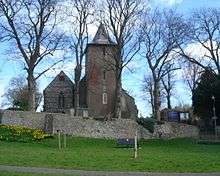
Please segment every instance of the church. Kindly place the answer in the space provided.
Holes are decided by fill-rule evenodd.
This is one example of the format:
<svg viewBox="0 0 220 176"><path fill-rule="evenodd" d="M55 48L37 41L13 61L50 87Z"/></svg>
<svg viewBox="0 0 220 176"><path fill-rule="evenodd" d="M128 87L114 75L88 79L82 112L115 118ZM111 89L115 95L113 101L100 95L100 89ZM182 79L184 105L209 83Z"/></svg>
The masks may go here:
<svg viewBox="0 0 220 176"><path fill-rule="evenodd" d="M103 24L100 24L96 34L92 42L87 45L86 53L85 66L85 76L81 79L80 84L80 108L81 116L86 116L100 118L105 118L114 111L114 105L116 85L116 79L114 70L115 64L114 65L115 50L116 44L112 42ZM70 78L62 71L61 71L45 89L43 93L44 95L44 111L54 113L71 113L74 109L74 84ZM130 96L126 91L122 89L122 96L121 100L122 110L122 118L132 119L136 119L138 111L133 97Z"/></svg>

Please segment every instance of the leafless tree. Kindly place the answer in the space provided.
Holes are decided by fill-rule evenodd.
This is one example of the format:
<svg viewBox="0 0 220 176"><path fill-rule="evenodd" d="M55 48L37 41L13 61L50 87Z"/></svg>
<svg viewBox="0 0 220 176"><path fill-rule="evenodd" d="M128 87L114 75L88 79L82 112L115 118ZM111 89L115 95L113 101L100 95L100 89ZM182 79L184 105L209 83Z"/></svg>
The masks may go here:
<svg viewBox="0 0 220 176"><path fill-rule="evenodd" d="M135 56L140 48L139 42L136 37L137 37L137 28L140 15L143 9L143 3L139 0L106 0L106 10L105 8L106 14L106 19L105 24L110 32L116 45L115 49L114 62L114 69L116 77L116 90L115 99L114 118L121 118L121 105L122 87L121 83L122 71Z"/></svg>
<svg viewBox="0 0 220 176"><path fill-rule="evenodd" d="M206 69L210 69L215 73L219 75L220 73L220 62L219 64L220 56L219 58L220 50L220 39L219 35L220 31L220 10L216 8L205 8L198 10L194 11L191 17L188 22L191 27L191 31L188 36L190 40L185 44L183 45L179 44L180 50L179 54L190 61L191 62L196 64L200 66L201 68ZM201 50L196 54L192 55L192 53L191 52L187 50L187 46L192 46L193 44L197 46Z"/></svg>
<svg viewBox="0 0 220 176"><path fill-rule="evenodd" d="M166 98L167 106L168 109L172 109L171 102L171 97L172 97L174 93L175 83L176 82L175 77L175 72L172 70L170 71L168 71L168 72L165 76L161 78L162 85L164 94ZM174 68L169 68L171 69L173 69Z"/></svg>
<svg viewBox="0 0 220 176"><path fill-rule="evenodd" d="M182 70L184 71L182 71L183 73L182 74L183 80L187 86L191 94L191 98L193 95L193 93L195 89L200 77L202 72L203 72L204 69L197 64L191 62L187 60L181 65L183 65Z"/></svg>
<svg viewBox="0 0 220 176"><path fill-rule="evenodd" d="M177 69L174 63L173 57L172 56L173 52L177 47L177 40L184 36L185 30L185 25L182 20L182 17L177 14L172 10L166 11L160 11L156 9L152 12L146 15L145 15L141 29L140 35L142 36L143 42L143 49L145 53L145 57L151 73L153 79L153 83L154 87L153 86L154 112L154 117L159 121L161 120L160 111L161 101L160 97L161 91L160 93L161 87L161 80L168 74L173 71Z"/></svg>
<svg viewBox="0 0 220 176"><path fill-rule="evenodd" d="M147 92L147 98L148 96L147 100L150 105L151 105L152 113L152 114L156 114L154 112L155 107L154 109L154 97L153 95L154 83L153 79L151 75L149 76L150 75L144 77L143 86L143 90L146 94Z"/></svg>
<svg viewBox="0 0 220 176"><path fill-rule="evenodd" d="M61 61L56 61L51 65L38 73L36 71L38 65L44 63L45 65L46 58L52 55L59 48L61 43L62 35L59 35L56 29L58 21L57 15L57 11L56 7L57 1L55 0L0 0L0 19L1 17L0 28L1 32L4 34L3 38L12 42L13 46L15 47L18 52L17 58L24 63L27 74L29 101L29 106L28 110L35 111L36 107L35 96L36 98L36 81L52 67ZM43 69L38 68L38 71Z"/></svg>
<svg viewBox="0 0 220 176"><path fill-rule="evenodd" d="M80 81L82 74L82 67L83 61L85 57L87 44L88 44L88 25L92 23L93 18L94 14L95 2L94 0L70 0L70 4L68 5L72 7L69 11L67 8L67 14L70 21L71 27L71 33L70 42L71 48L75 56L76 64L74 71L74 79L75 83L74 92L74 103L75 115L78 115L79 103L80 92L79 89L80 85Z"/></svg>
<svg viewBox="0 0 220 176"><path fill-rule="evenodd" d="M11 79L4 95L2 96L5 98L5 102L4 100L2 106L8 105L12 106L14 108L18 108L22 110L27 110L28 108L28 91L27 82L22 74L17 77L15 77L11 78ZM36 101L35 99L36 105L36 109L37 109L41 102L42 98L42 94L38 91L38 87L36 87Z"/></svg>

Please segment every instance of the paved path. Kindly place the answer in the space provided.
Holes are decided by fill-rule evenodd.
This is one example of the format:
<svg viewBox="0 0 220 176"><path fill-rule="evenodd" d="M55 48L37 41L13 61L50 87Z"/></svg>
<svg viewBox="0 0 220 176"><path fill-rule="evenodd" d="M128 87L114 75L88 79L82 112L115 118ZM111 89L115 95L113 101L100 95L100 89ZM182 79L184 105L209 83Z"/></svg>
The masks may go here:
<svg viewBox="0 0 220 176"><path fill-rule="evenodd" d="M64 169L43 168L33 167L28 167L12 166L0 165L0 171L18 172L29 173L49 174L71 175L82 176L220 176L220 173L177 173L158 173L140 172L114 172L94 171L88 171Z"/></svg>

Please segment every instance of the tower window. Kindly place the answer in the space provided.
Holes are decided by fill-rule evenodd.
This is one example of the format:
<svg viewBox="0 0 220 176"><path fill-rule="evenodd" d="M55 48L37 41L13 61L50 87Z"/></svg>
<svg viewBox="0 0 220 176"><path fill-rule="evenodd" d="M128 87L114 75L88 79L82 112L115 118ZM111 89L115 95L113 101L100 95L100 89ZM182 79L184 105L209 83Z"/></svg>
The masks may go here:
<svg viewBox="0 0 220 176"><path fill-rule="evenodd" d="M59 93L58 102L58 108L64 108L65 106L65 100L64 93L62 92Z"/></svg>
<svg viewBox="0 0 220 176"><path fill-rule="evenodd" d="M103 56L106 56L106 48L104 47L102 48Z"/></svg>
<svg viewBox="0 0 220 176"><path fill-rule="evenodd" d="M102 99L103 103L103 104L107 104L107 93L103 93Z"/></svg>
<svg viewBox="0 0 220 176"><path fill-rule="evenodd" d="M103 74L103 78L105 81L106 77L106 71L104 69Z"/></svg>

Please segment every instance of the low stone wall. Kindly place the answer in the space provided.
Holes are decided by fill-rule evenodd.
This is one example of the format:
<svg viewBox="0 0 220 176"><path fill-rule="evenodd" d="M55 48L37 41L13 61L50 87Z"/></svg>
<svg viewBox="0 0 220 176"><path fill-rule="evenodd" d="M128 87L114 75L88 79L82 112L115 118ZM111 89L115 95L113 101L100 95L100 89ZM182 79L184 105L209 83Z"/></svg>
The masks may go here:
<svg viewBox="0 0 220 176"><path fill-rule="evenodd" d="M44 120L45 114L43 113L37 113L39 112L34 113L30 112L17 111L13 111L5 110L2 115L2 119L1 123L3 124L12 125L19 125L26 126L32 128L36 128L43 129L44 127Z"/></svg>
<svg viewBox="0 0 220 176"><path fill-rule="evenodd" d="M110 121L101 121L88 118L76 117L67 114L49 113L39 113L16 111L4 111L2 118L2 124L19 125L25 126L33 128L45 129L45 121L46 123L45 116L51 115L53 119L52 122L53 133L57 133L57 130L59 130L63 133L76 136L88 137L101 138L133 138L135 133L139 128L138 124L135 121L126 119L117 119Z"/></svg>
<svg viewBox="0 0 220 176"><path fill-rule="evenodd" d="M54 131L61 129L62 132L67 134L71 134L75 136L93 137L98 138L133 138L136 130L137 130L138 126L135 122L136 121L128 120L121 120L103 121L99 121L91 119L73 118L66 118L66 117L61 120L57 118L54 118Z"/></svg>
<svg viewBox="0 0 220 176"><path fill-rule="evenodd" d="M45 113L39 113L16 111L3 111L1 124L20 125L35 128L43 129L55 133L59 130L63 133L76 136L88 137L99 138L133 138L137 130L138 132L138 136L143 139L156 138L165 138L194 137L198 137L198 131L197 127L184 124L170 123L166 123L162 125L156 125L155 129L153 134L141 126L137 124L134 120L124 119L115 119L111 121L101 121L88 118L76 117L67 114ZM52 124L46 124L50 122Z"/></svg>
<svg viewBox="0 0 220 176"><path fill-rule="evenodd" d="M170 122L165 122L164 124L160 125L155 125L155 127L153 135L156 138L184 138L188 137L193 138L197 138L199 135L199 129L195 126L190 125L182 123Z"/></svg>

